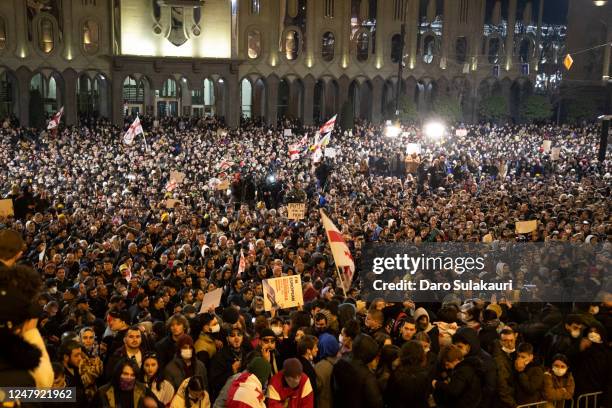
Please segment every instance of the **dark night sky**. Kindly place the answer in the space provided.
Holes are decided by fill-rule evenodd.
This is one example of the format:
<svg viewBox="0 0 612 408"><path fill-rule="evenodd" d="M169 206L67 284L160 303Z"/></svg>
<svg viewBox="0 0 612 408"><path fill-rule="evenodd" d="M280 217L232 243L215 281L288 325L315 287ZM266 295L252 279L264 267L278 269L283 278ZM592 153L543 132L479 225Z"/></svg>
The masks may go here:
<svg viewBox="0 0 612 408"><path fill-rule="evenodd" d="M545 0L544 7L544 12L543 21L550 23L567 23L567 18L568 6L569 0Z"/></svg>

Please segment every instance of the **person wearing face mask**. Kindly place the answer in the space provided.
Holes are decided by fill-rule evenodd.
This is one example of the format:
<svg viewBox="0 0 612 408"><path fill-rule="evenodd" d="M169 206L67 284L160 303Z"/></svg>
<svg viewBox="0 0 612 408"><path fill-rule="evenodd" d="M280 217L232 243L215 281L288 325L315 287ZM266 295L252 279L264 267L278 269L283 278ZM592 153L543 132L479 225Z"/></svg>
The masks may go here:
<svg viewBox="0 0 612 408"><path fill-rule="evenodd" d="M512 408L516 406L514 395L514 380L513 371L514 361L516 357L516 342L518 335L510 328L506 328L501 331L498 339L493 345L493 357L497 371L497 396L494 407Z"/></svg>
<svg viewBox="0 0 612 408"><path fill-rule="evenodd" d="M310 380L307 375L303 372L303 367L299 360L295 358L288 358L283 365L283 369L272 377L269 382L267 390L267 408L314 408L314 394Z"/></svg>
<svg viewBox="0 0 612 408"><path fill-rule="evenodd" d="M91 406L95 408L136 408L140 407L141 402L144 397L151 394L142 383L136 381L136 375L138 371L138 367L130 360L125 360L116 366L114 373L110 382L99 389L92 402Z"/></svg>
<svg viewBox="0 0 612 408"><path fill-rule="evenodd" d="M603 391L602 401L602 406L608 406L612 398L612 375L609 368L612 367L612 353L608 344L606 329L600 324L595 324L587 329L587 336L581 340L580 352L577 355L574 360L570 360L576 386L575 395Z"/></svg>
<svg viewBox="0 0 612 408"><path fill-rule="evenodd" d="M553 363L551 369L545 373L544 380L544 394L545 398L548 402L546 408L564 408L564 400L570 400L573 398L575 385L573 377L571 372L569 372L569 363L567 358L563 354L558 354L553 357Z"/></svg>
<svg viewBox="0 0 612 408"><path fill-rule="evenodd" d="M221 327L216 317L210 313L201 313L197 318L202 326L202 328L198 337L194 344L194 348L198 359L207 366L217 351L219 345L216 343L221 343L220 332Z"/></svg>
<svg viewBox="0 0 612 408"><path fill-rule="evenodd" d="M383 407L383 398L378 386L375 375L373 373L376 369L379 359L379 351L377 342L367 334L360 334L355 337L352 346L352 355L348 357L340 359L335 365L332 372L332 385L334 396L334 406L348 406L358 408L362 407L379 408Z"/></svg>
<svg viewBox="0 0 612 408"><path fill-rule="evenodd" d="M207 385L205 378L201 376L198 375L185 379L178 390L171 403L169 408L210 408L211 404L209 395L206 389Z"/></svg>
<svg viewBox="0 0 612 408"><path fill-rule="evenodd" d="M549 330L544 339L543 352L546 364L552 364L552 357L557 354L565 354L571 362L579 352L582 332L584 326L583 319L580 315L572 314L565 317L565 321L560 323Z"/></svg>
<svg viewBox="0 0 612 408"><path fill-rule="evenodd" d="M207 371L205 366L200 360L196 358L194 350L194 344L192 338L186 334L182 334L177 340L177 353L170 363L165 367L164 376L173 386L176 390L180 387L183 381L187 378L195 376L200 376L206 380L207 376Z"/></svg>

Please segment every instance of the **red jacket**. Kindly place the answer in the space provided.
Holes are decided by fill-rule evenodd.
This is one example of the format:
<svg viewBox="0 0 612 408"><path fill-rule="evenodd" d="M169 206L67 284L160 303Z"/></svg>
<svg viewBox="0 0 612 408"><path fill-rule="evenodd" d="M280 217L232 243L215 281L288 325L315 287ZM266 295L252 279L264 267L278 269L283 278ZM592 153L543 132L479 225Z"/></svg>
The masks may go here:
<svg viewBox="0 0 612 408"><path fill-rule="evenodd" d="M307 375L302 373L298 388L292 389L285 383L283 371L280 371L269 380L267 395L267 408L314 408L314 395L311 383Z"/></svg>

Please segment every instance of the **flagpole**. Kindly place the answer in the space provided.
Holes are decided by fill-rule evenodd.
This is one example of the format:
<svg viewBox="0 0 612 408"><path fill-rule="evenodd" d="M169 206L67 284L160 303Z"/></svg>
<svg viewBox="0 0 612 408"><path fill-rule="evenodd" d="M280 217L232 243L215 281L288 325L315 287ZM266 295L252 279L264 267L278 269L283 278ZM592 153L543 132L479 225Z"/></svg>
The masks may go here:
<svg viewBox="0 0 612 408"><path fill-rule="evenodd" d="M144 143L145 145L145 149L146 151L150 151L148 147L145 135L144 129L143 127L142 131ZM137 114L137 118L139 118L138 113ZM142 128L142 123L141 126Z"/></svg>
<svg viewBox="0 0 612 408"><path fill-rule="evenodd" d="M344 281L338 265L334 265L336 266L336 271L338 275L339 281L340 279L340 284L344 293L345 297L347 294L347 289L345 288Z"/></svg>

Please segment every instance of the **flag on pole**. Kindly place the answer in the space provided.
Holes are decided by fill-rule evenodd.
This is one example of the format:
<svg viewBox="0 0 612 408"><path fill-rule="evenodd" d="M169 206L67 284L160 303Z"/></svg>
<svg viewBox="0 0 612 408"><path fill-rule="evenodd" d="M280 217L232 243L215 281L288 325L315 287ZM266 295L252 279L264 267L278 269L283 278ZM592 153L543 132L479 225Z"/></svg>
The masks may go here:
<svg viewBox="0 0 612 408"><path fill-rule="evenodd" d="M324 135L333 131L335 124L337 116L337 114L330 119L320 128L319 133Z"/></svg>
<svg viewBox="0 0 612 408"><path fill-rule="evenodd" d="M139 134L144 134L144 132L138 116L137 116L126 132L124 136L124 143L131 145L133 142L135 137Z"/></svg>
<svg viewBox="0 0 612 408"><path fill-rule="evenodd" d="M244 272L246 268L246 260L242 248L240 252L240 257L238 267L238 274L237 272L238 277L241 277Z"/></svg>
<svg viewBox="0 0 612 408"><path fill-rule="evenodd" d="M299 159L301 151L302 151L302 146L298 143L294 143L296 144L290 144L288 147L290 160L294 161Z"/></svg>
<svg viewBox="0 0 612 408"><path fill-rule="evenodd" d="M64 107L62 106L59 111L55 114L49 122L48 125L47 130L56 129L59 125L62 115L63 115Z"/></svg>
<svg viewBox="0 0 612 408"><path fill-rule="evenodd" d="M322 209L320 211L321 219L327 235L334 260L337 267L343 289L347 293L351 285L355 269L354 261L349 249L345 242L342 234L328 217Z"/></svg>

